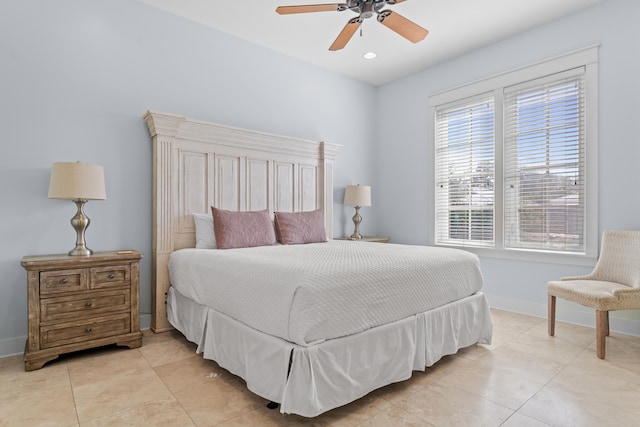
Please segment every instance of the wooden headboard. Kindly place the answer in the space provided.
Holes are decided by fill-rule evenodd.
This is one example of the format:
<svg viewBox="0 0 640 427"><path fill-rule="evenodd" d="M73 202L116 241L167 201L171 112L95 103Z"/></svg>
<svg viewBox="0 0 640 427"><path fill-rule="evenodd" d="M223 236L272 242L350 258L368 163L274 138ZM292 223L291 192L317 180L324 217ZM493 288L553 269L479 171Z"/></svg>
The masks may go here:
<svg viewBox="0 0 640 427"><path fill-rule="evenodd" d="M161 332L172 328L167 319L166 296L169 288L168 263L169 256L174 250L195 246L195 229L192 213L210 213L210 206L239 211L260 210L293 212L323 209L328 238L332 238L333 210L333 161L340 146L236 128L190 119L183 116L155 111L149 111L144 115L153 143L152 311L151 330Z"/></svg>

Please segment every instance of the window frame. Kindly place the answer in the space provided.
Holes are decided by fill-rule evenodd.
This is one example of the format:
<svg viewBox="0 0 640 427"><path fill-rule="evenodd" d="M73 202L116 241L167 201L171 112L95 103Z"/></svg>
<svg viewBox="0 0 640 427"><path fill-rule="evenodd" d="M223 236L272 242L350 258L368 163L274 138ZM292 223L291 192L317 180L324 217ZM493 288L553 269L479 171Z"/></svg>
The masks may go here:
<svg viewBox="0 0 640 427"><path fill-rule="evenodd" d="M581 265L593 265L597 257L599 233L598 226L598 85L598 45L594 45L558 56L484 79L433 94L429 98L429 122L431 126L429 134L431 177L433 184L430 190L430 200L432 208L432 216L429 222L431 244L436 246L462 248L486 257ZM504 170L504 89L579 67L585 67L585 88L586 92L585 109L585 232L584 236L585 253L577 253L519 248L509 248L505 247L504 222L504 189L505 185ZM436 243L436 169L436 111L439 107L491 94L494 98L495 130L495 156L494 247L489 247Z"/></svg>

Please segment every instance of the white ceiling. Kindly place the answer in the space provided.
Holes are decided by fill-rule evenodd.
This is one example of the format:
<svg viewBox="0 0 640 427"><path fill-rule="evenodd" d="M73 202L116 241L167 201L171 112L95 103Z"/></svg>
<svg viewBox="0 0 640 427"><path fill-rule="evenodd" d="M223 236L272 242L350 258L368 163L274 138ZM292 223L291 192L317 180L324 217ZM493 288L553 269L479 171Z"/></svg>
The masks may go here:
<svg viewBox="0 0 640 427"><path fill-rule="evenodd" d="M331 3L336 0L140 0L150 5L241 38L373 85L380 85L512 35L556 19L605 0L412 0L386 7L429 30L429 34L425 40L414 45L376 21L374 16L362 24L362 37L358 32L343 50L332 52L327 50L349 19L357 15L350 11L280 15L275 12L276 6ZM365 61L363 54L369 51L377 52L377 59Z"/></svg>

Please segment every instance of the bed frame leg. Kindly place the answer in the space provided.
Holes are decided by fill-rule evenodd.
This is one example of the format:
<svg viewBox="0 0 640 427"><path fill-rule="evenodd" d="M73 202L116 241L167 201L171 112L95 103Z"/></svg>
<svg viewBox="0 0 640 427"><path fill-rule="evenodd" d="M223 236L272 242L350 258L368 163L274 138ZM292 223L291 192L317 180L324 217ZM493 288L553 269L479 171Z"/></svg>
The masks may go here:
<svg viewBox="0 0 640 427"><path fill-rule="evenodd" d="M273 410L273 409L277 409L279 405L278 403L271 401L266 405L268 407L266 408Z"/></svg>

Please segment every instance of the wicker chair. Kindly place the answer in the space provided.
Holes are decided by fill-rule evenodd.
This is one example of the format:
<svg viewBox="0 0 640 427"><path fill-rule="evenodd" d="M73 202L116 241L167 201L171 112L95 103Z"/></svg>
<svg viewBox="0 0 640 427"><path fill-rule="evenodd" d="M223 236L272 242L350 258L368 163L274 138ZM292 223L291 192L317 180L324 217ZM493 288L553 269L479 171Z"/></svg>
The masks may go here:
<svg viewBox="0 0 640 427"><path fill-rule="evenodd" d="M605 339L609 334L609 310L627 310L640 309L640 231L605 231L603 235L600 257L592 273L586 276L570 277L565 277L558 281L552 281L547 284L548 296L548 334L553 337L555 330L555 315L556 297L577 303L592 308L596 310L596 333L597 357L604 360L605 354Z"/></svg>

